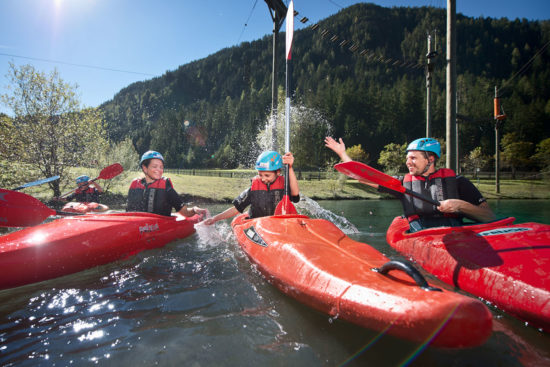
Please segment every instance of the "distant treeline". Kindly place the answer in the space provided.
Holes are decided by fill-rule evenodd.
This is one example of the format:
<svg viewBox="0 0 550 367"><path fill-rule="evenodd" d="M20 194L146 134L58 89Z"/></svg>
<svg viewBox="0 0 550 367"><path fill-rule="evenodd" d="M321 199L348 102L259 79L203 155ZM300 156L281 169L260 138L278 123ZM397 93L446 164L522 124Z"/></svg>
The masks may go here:
<svg viewBox="0 0 550 367"><path fill-rule="evenodd" d="M299 129L302 121L293 120L294 137L290 145L300 167L323 167L335 156L323 146L322 137L327 133L344 139L347 146L361 144L375 166L381 149L389 143L403 144L425 134L426 97L424 69L402 66L424 64L426 60L427 31L435 36L437 52L432 88L433 135L442 139L445 135L445 39L446 10L429 7L415 8L385 8L370 4L356 4L319 23L315 29L311 26L295 32L293 52L292 95L293 106L314 111L324 123L308 123L307 128ZM111 139L118 142L129 136L138 153L155 148L163 153L170 167L200 168L222 168L249 167L259 151L258 134L265 129L271 106L272 39L270 35L259 40L224 49L206 58L187 64L154 79L133 84L122 90L111 100L101 106ZM494 87L498 85L502 93L502 105L508 117L503 125L502 134L515 132L518 140L530 143L533 148L550 134L550 51L546 47L550 41L550 22L466 17L457 15L457 35L458 113L467 117L469 122L460 124L460 151L464 156L478 146L486 156L494 154L494 123L492 119ZM280 61L277 73L280 89L279 113L284 109L284 61ZM341 39L360 46L356 52L349 50L349 44L340 47ZM277 53L284 59L284 34ZM403 60L398 64L387 60Z"/></svg>

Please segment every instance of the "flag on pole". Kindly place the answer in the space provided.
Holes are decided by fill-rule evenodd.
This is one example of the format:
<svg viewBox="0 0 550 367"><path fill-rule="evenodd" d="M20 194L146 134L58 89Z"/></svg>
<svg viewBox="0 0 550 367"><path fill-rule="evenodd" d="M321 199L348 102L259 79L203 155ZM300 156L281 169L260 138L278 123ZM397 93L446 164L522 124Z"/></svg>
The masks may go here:
<svg viewBox="0 0 550 367"><path fill-rule="evenodd" d="M293 37L294 25L294 10L293 1L291 0L289 4L286 19L286 59L289 60L291 59L291 53Z"/></svg>

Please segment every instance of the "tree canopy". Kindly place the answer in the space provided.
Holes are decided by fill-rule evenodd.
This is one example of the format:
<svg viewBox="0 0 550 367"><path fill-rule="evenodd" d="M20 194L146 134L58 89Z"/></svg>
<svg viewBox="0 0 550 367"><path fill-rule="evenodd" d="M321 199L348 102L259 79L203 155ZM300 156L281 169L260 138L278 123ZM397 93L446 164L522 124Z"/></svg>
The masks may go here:
<svg viewBox="0 0 550 367"><path fill-rule="evenodd" d="M77 88L64 82L56 70L47 75L30 65L16 66L10 62L9 75L9 92L1 96L2 100L13 112L13 118L3 118L4 134L9 135L6 146L2 146L0 161L29 165L32 169L26 173L26 180L55 176L65 177L64 173L67 168L75 166L97 167L98 159L105 154L107 144L101 111L93 108L82 109L75 92ZM60 182L56 180L48 183L56 196L60 195ZM16 144L22 148L16 149Z"/></svg>

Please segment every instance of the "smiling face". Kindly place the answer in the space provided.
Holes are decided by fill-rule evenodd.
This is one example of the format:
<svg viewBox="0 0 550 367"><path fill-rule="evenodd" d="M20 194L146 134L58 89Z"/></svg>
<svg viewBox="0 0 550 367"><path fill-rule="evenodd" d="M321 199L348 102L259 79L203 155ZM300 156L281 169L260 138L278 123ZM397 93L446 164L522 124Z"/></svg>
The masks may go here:
<svg viewBox="0 0 550 367"><path fill-rule="evenodd" d="M265 185L273 183L276 179L278 175L278 171L258 171L258 175L263 184L267 184Z"/></svg>
<svg viewBox="0 0 550 367"><path fill-rule="evenodd" d="M144 164L142 165L142 169L145 175L146 182L149 183L159 179L162 177L164 169L164 165L162 161L162 160L154 158L149 161L149 162L147 166Z"/></svg>
<svg viewBox="0 0 550 367"><path fill-rule="evenodd" d="M424 172L431 159L433 162L433 157L426 158L425 152L421 151L416 151L412 150L407 152L406 165L411 175L420 175L427 174L430 170L428 172Z"/></svg>

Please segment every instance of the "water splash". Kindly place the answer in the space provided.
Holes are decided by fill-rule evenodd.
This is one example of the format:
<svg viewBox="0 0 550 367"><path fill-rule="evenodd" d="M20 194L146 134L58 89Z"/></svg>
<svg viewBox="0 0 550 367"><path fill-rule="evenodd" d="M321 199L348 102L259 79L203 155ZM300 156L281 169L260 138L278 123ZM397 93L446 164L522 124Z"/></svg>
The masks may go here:
<svg viewBox="0 0 550 367"><path fill-rule="evenodd" d="M299 156L298 152L302 151L304 157L310 157L319 156L318 152L324 149L323 141L323 137L331 135L331 124L320 111L298 104L291 106L291 127L290 129L291 151ZM275 150L279 152L284 152L285 120L284 109L279 109L274 117L270 114L266 120L264 129L260 131L256 138L257 146L257 155L266 150ZM313 162L309 161L297 162L298 165L309 165Z"/></svg>
<svg viewBox="0 0 550 367"><path fill-rule="evenodd" d="M230 225L225 221L220 221L212 225L206 225L202 222L195 225L195 229L197 234L199 238L198 244L200 248L209 248L221 246L225 246L229 243L234 242L234 237L232 229Z"/></svg>
<svg viewBox="0 0 550 367"><path fill-rule="evenodd" d="M334 224L347 235L352 234L359 233L359 230L347 219L321 207L317 202L311 199L306 196L302 195L300 202L295 206L299 209L299 213L302 214L307 215L312 218L322 219L326 219Z"/></svg>

